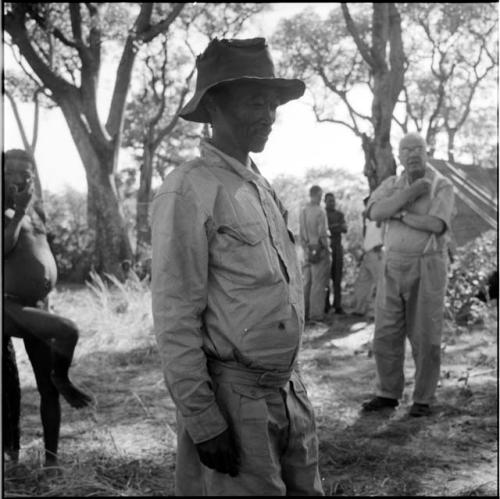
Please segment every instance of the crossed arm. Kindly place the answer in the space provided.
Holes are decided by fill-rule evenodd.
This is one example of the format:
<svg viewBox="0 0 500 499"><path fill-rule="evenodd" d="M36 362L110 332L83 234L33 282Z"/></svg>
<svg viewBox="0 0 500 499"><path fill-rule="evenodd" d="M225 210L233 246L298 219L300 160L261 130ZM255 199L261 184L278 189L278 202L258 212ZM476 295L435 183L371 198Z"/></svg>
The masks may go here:
<svg viewBox="0 0 500 499"><path fill-rule="evenodd" d="M396 219L417 230L439 234L443 233L446 228L444 221L439 218L432 215L422 215L410 212L401 212L418 198L428 193L430 189L430 184L426 179L421 179L416 181L404 190L399 191L384 199L376 201L369 209L368 215L371 220L378 221L385 221L389 219Z"/></svg>

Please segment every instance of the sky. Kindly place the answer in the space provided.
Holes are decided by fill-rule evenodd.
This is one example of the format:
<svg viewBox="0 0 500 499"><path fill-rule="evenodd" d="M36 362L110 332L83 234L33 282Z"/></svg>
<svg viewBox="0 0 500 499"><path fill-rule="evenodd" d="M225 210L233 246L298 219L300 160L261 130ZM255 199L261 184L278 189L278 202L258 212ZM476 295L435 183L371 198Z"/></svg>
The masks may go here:
<svg viewBox="0 0 500 499"><path fill-rule="evenodd" d="M327 166L346 169L354 173L361 173L363 169L363 155L360 142L346 127L327 123L317 123L313 113L308 103L308 91L303 97L279 107L275 124L265 149L261 154L251 154L264 176L271 180L280 174L289 174L301 176L308 167ZM58 107L51 110L41 108L40 114L39 137L35 154L43 188L53 192L58 192L69 186L82 192L87 190L86 174L70 133L62 114ZM244 34L249 37L258 36L270 37L281 18L291 16L310 6L324 17L334 6L330 3L282 3L273 5L273 10L260 17L257 23ZM4 149L22 148L22 142L9 101L4 97L3 107L4 133ZM112 71L103 70L100 93L103 116L109 105L107 98L113 87ZM33 119L33 105L17 102L29 138L31 134ZM5 69L15 68L16 64L11 55L9 47L4 47ZM133 163L127 151L121 150L119 168L130 167Z"/></svg>

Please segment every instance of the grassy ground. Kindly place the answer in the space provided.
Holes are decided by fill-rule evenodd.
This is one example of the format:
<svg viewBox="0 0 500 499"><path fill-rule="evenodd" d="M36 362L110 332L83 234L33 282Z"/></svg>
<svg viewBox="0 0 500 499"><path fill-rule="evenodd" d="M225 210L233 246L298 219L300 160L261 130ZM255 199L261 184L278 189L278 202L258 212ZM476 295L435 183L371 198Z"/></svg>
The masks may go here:
<svg viewBox="0 0 500 499"><path fill-rule="evenodd" d="M443 346L442 376L433 415L427 418L407 418L406 412L411 400L413 364L408 352L405 397L398 409L389 414L362 416L359 411L361 403L374 393L374 360L369 356L368 343L373 333L373 323L346 316L334 316L327 325L306 329L301 356L301 364L311 400L316 410L321 460L320 469L326 495L375 495L494 496L498 494L498 465L497 310L491 307L484 326L475 330L458 329L447 324ZM61 467L58 473L42 468L42 437L38 409L39 400L30 366L21 343L15 340L22 387L22 447L20 465L4 464L4 496L150 496L173 495L173 476L175 457L175 410L164 384L151 326L150 297L140 286L123 288L111 294L97 281L93 292L85 288L59 289L52 298L53 311L74 319L82 330L72 371L74 381L93 394L96 400L95 408L76 411L63 402L60 454Z"/></svg>

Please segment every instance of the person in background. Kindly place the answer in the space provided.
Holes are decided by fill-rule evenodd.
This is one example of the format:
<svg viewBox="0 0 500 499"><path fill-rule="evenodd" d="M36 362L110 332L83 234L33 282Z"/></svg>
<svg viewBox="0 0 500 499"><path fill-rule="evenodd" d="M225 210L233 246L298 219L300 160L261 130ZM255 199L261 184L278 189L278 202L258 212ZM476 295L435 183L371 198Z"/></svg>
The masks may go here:
<svg viewBox="0 0 500 499"><path fill-rule="evenodd" d="M40 397L40 410L45 450L45 463L50 466L57 464L57 456L61 419L60 394L73 408L81 408L91 405L92 397L75 386L68 376L79 335L78 328L73 321L48 311L48 296L55 286L57 279L57 268L55 259L48 242L46 219L42 206L34 191L35 172L32 157L24 150L12 149L3 153L3 315L2 334L5 339L12 337L23 339L27 354L32 365ZM12 418L8 425L15 434L9 436L9 446L6 450L14 462L19 458L20 387L10 386L9 414Z"/></svg>
<svg viewBox="0 0 500 499"><path fill-rule="evenodd" d="M430 404L434 399L439 377L444 304L447 281L448 258L447 253L447 236L454 207L454 193L451 181L427 166L426 142L418 133L409 133L403 137L399 145L399 158L405 172L398 176L392 176L383 181L370 197L367 207L367 217L373 221L385 223L383 272L377 286L375 324L373 348L377 372L377 396L362 405L365 412L397 407L405 386L404 374L405 344L407 336L411 345L415 367L415 381L413 393L413 403L409 411L410 416L419 417L431 414Z"/></svg>
<svg viewBox="0 0 500 499"><path fill-rule="evenodd" d="M196 60L197 78L195 93L179 114L185 120L212 125L211 137L200 143L200 156L176 168L167 175L153 202L152 221L152 304L155 332L166 384L177 409L177 445L175 479L176 495L242 496L273 495L323 495L318 466L318 447L313 410L298 368L298 358L304 326L302 278L293 237L287 225L287 212L269 183L260 173L248 153L263 151L275 120L277 107L303 95L306 87L301 80L275 77L273 62L264 38L222 40L215 38Z"/></svg>
<svg viewBox="0 0 500 499"><path fill-rule="evenodd" d="M303 268L304 280L305 321L318 322L323 321L325 316L324 304L328 283L331 260L328 248L327 220L324 212L321 208L322 190L320 186L314 184L309 191L310 201L302 208L299 219L300 233L300 239L305 255Z"/></svg>
<svg viewBox="0 0 500 499"><path fill-rule="evenodd" d="M381 223L367 219L366 214L366 207L369 197L365 197L363 201L365 208L363 212L363 255L357 278L354 285L354 293L353 308L351 312L353 315L364 316L369 310L380 273L383 256L383 228Z"/></svg>
<svg viewBox="0 0 500 499"><path fill-rule="evenodd" d="M333 288L333 306L336 314L345 314L341 302L341 286L343 271L343 258L342 233L347 233L347 226L345 220L344 214L336 208L336 201L333 193L327 193L325 196L325 204L328 228L330 232L330 240L332 259L330 272ZM329 286L327 286L327 293L325 307L326 313L330 309Z"/></svg>

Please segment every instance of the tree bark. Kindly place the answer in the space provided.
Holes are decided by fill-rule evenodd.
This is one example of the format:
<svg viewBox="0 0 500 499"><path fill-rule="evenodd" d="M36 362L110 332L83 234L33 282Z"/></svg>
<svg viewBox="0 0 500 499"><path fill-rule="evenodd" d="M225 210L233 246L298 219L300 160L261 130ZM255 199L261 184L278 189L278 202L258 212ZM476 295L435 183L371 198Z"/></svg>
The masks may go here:
<svg viewBox="0 0 500 499"><path fill-rule="evenodd" d="M151 196L151 191L153 168L153 160L154 152L149 145L145 143L144 148L143 160L140 171L140 182L137 197L136 224L137 235L136 256L136 261L140 262L143 259L148 256L147 250L151 243L151 232L149 216L149 211Z"/></svg>
<svg viewBox="0 0 500 499"><path fill-rule="evenodd" d="M448 157L448 161L453 162L455 161L454 154L455 142L455 138L457 131L455 128L452 128L447 130L447 136L448 140L447 149Z"/></svg>
<svg viewBox="0 0 500 499"><path fill-rule="evenodd" d="M97 272L108 272L122 277L121 261L126 260L131 260L133 253L123 214L116 189L113 172L114 151L111 147L108 151L98 148L91 140L77 113L79 112L70 97L59 99L58 103L69 126L70 132L86 170L88 193L88 226L94 231L95 241L94 267Z"/></svg>

